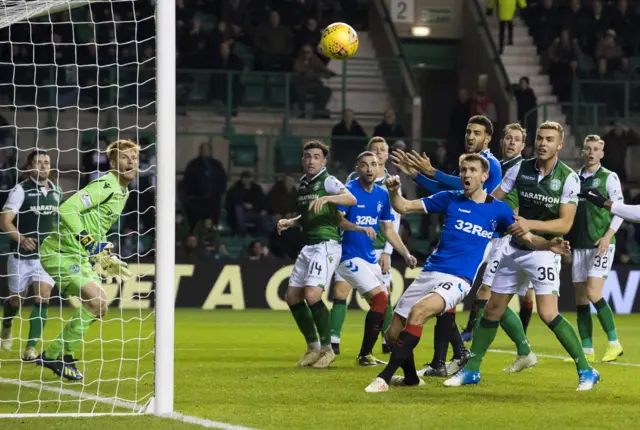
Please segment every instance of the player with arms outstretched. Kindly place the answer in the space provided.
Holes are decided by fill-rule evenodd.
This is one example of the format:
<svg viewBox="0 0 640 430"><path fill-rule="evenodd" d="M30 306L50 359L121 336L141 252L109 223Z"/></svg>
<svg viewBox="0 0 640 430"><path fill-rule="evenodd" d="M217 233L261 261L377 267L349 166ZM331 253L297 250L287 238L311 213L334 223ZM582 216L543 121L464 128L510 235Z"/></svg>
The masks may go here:
<svg viewBox="0 0 640 430"><path fill-rule="evenodd" d="M31 285L33 289L34 302L29 319L29 333L26 348L22 355L22 360L31 361L37 357L36 347L46 324L48 313L48 304L54 281L43 268L39 260L39 247L46 236L57 228L58 210L62 196L62 190L49 179L51 169L49 156L44 152L36 150L28 154L27 163L30 178L18 184L10 193L0 216L0 227L11 240L11 251L7 263L10 297L4 302L4 313L2 321L1 348L10 351L13 343L12 332L12 320L19 311L22 298Z"/></svg>
<svg viewBox="0 0 640 430"><path fill-rule="evenodd" d="M575 288L578 330L586 357L591 362L595 362L595 354L592 341L593 327L590 305L592 302L597 312L598 318L608 338L608 346L602 361L606 362L615 361L624 351L618 340L613 311L602 295L603 286L613 263L615 251L615 234L623 222L621 218L583 199L578 205L576 216L573 226L567 237L573 248L572 277ZM600 162L604 155L604 142L598 135L590 135L585 138L583 149L584 165L579 172L582 193L588 190L596 189L609 199L619 202L623 201L622 189L617 174L603 167Z"/></svg>
<svg viewBox="0 0 640 430"><path fill-rule="evenodd" d="M351 285L342 278L338 272L335 277L333 306L331 310L331 336L332 347L337 356L340 352L340 344L342 327L346 316L347 304L346 300L351 292ZM393 251L393 246L386 238L382 228L379 228L373 244L377 262L380 266L388 296L388 304L381 332L385 331L389 325L393 314L390 295L391 279L391 255ZM374 153L377 158L377 170L375 174L375 184L386 190L386 181L390 176L385 167L389 154L389 147L386 141L380 137L373 137L369 142L366 149ZM364 359L362 365L368 365L383 364L383 362L377 359L371 354ZM391 209L393 217L392 224L395 232L398 232L400 224L400 216ZM358 172L352 172L347 179L347 183L358 178ZM390 349L383 336L383 353L389 353Z"/></svg>
<svg viewBox="0 0 640 430"><path fill-rule="evenodd" d="M336 272L344 282L353 286L370 305L370 309L365 319L364 334L360 352L357 358L357 365L373 365L382 364L373 357L372 350L379 335L389 306L387 289L374 247L374 241L380 230L393 247L403 256L409 267L415 267L417 261L409 252L397 233L393 224L394 218L386 189L376 184L376 176L379 172L378 160L374 153L367 151L357 157L357 170L358 178L347 183L346 187L358 201L358 205L347 208L337 207L343 218L338 227L343 230L341 262Z"/></svg>
<svg viewBox="0 0 640 430"><path fill-rule="evenodd" d="M445 221L438 248L428 259L421 274L407 289L396 306L391 326L385 334L390 342L395 343L389 363L364 391L368 392L381 392L389 390L389 384L411 386L424 384L417 375L413 353L422 335L422 328L427 320L452 308L462 301L471 289L471 283L483 259L483 254L495 231L505 229L514 222L513 212L508 205L492 197L481 187L488 177L489 164L485 158L477 154L466 154L460 157L460 177L464 187L464 191L446 191L418 200L408 201L394 192L399 182L398 176L390 179L387 184L392 205L398 213L445 213ZM560 239L549 241L527 232L521 236L535 248L548 249L554 247L561 252L568 252L568 242ZM404 377L393 376L400 366L404 372Z"/></svg>
<svg viewBox="0 0 640 430"><path fill-rule="evenodd" d="M139 147L131 140L119 140L108 146L107 151L111 171L90 183L63 203L59 210L60 224L58 230L47 237L41 247L41 261L44 268L67 297L79 297L82 303L60 334L35 361L37 365L51 369L57 375L70 380L82 380L84 375L76 368L74 354L80 346L85 335L94 321L105 316L108 310L106 293L101 285L101 275L108 282L125 280L131 276L125 264L112 252L113 244L106 241L106 236L113 224L120 218L129 194L128 185L137 175Z"/></svg>
<svg viewBox="0 0 640 430"><path fill-rule="evenodd" d="M517 357L512 364L503 370L509 373L518 372L537 364L537 357L531 353L526 333L531 318L533 307L533 292L529 279L521 273L518 279L520 285L518 289L520 301L520 322L514 311L509 308L506 309L500 321L502 327L516 346ZM463 334L463 339L471 340L472 329L480 322L491 293L491 287L504 250L512 238L507 234L495 241L489 254L481 285L477 292L475 301L470 312L468 325ZM503 157L501 164L503 168L503 176L509 170L523 160L521 153L524 148L526 140L526 130L518 123L513 123L506 126L504 130L504 136L501 142ZM505 201L515 212L518 207L518 197L515 189L505 195Z"/></svg>
<svg viewBox="0 0 640 430"><path fill-rule="evenodd" d="M535 289L538 312L540 317L554 333L564 348L575 361L579 378L578 391L591 390L599 380L599 373L589 365L576 332L570 324L558 311L558 297L560 285L560 257L548 251L531 251L517 238L524 233L533 231L547 238L557 238L569 232L574 221L580 188L578 175L558 159L558 154L564 143L564 133L561 125L547 120L538 128L535 142L536 157L522 162L508 171L500 187L493 193L497 198L504 199L506 194L516 188L518 195L519 215L516 222L508 230L514 236L505 248L491 288L491 295L483 316L475 332L471 350L472 357L461 371L445 382L446 387L480 383L480 367L483 358L496 335L499 322L513 295L520 293L522 288L528 288L517 281L525 273ZM526 359L527 356L520 356L516 359Z"/></svg>
<svg viewBox="0 0 640 430"><path fill-rule="evenodd" d="M356 205L356 199L339 180L329 174L326 169L326 158L329 152L328 147L319 141L310 141L304 145L302 162L305 175L301 177L298 192L298 205L301 216L293 219L281 219L276 226L279 232L301 224L306 242L297 259L290 277L286 295L286 299L295 320L307 343L307 350L296 366L312 366L316 368L327 368L335 359L335 354L331 348L330 315L322 299L323 291L330 285L332 276L340 261L341 255L341 237L338 228L339 219L337 206L347 207Z"/></svg>

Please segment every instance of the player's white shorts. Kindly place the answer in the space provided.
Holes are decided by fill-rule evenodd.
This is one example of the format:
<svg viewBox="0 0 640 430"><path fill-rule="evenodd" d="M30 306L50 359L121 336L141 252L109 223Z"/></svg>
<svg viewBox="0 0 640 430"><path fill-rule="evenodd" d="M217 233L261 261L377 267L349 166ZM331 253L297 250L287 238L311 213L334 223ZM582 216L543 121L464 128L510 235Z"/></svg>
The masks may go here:
<svg viewBox="0 0 640 430"><path fill-rule="evenodd" d="M537 295L559 294L560 282L560 256L550 251L539 251L518 249L509 243L504 246L503 255L495 275L491 288L492 292L507 294L517 294L523 297L530 287L526 280L530 281Z"/></svg>
<svg viewBox="0 0 640 430"><path fill-rule="evenodd" d="M384 281L380 266L376 263L371 263L361 258L353 258L341 262L337 268L336 275L340 275L343 280L347 282L363 296L370 291L380 286L384 286Z"/></svg>
<svg viewBox="0 0 640 430"><path fill-rule="evenodd" d="M483 259L481 264L486 263L490 260L490 257L493 251L499 242L500 238L496 239L492 239L487 245L484 252Z"/></svg>
<svg viewBox="0 0 640 430"><path fill-rule="evenodd" d="M610 245L606 254L602 256L597 255L597 248L585 249L574 249L572 253L573 258L572 267L572 281L575 283L581 283L586 282L588 277L599 278L606 279L611 268L615 252L615 245Z"/></svg>
<svg viewBox="0 0 640 430"><path fill-rule="evenodd" d="M445 302L445 308L443 313L455 307L464 299L471 289L470 283L465 279L448 274L439 272L423 271L411 284L403 294L395 307L394 312L403 318L407 318L412 307L419 301L431 293L435 293L441 296Z"/></svg>
<svg viewBox="0 0 640 430"><path fill-rule="evenodd" d="M391 269L386 273L382 273L383 281L383 286L384 284L388 291L391 284L392 275L391 277ZM340 275L339 271L336 271L334 278L335 282L343 282L346 280ZM376 249L375 251L376 257L376 261L379 261L382 255L383 251L382 249Z"/></svg>
<svg viewBox="0 0 640 430"><path fill-rule="evenodd" d="M16 294L21 294L26 291L29 286L34 283L44 283L54 287L55 283L51 276L44 270L38 258L30 259L20 259L10 255L7 262L7 272L9 279L8 283L10 292Z"/></svg>
<svg viewBox="0 0 640 430"><path fill-rule="evenodd" d="M315 286L325 288L330 285L331 279L340 261L342 249L340 244L336 241L329 241L303 247L296 261L289 279L289 286L301 288L307 286Z"/></svg>
<svg viewBox="0 0 640 430"><path fill-rule="evenodd" d="M499 266L501 260L506 248L509 245L511 238L510 234L494 241L493 246L489 255L486 268L485 269L482 280L482 284L492 286L494 281L494 278ZM527 290L532 287L528 276L523 271L519 271L517 276L518 282L518 294L524 296Z"/></svg>

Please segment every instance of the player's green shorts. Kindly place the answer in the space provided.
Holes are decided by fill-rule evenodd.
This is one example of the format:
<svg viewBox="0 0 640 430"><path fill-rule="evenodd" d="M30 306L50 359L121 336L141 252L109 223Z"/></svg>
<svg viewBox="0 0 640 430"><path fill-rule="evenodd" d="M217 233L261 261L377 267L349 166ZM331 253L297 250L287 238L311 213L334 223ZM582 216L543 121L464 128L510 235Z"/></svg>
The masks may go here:
<svg viewBox="0 0 640 430"><path fill-rule="evenodd" d="M93 282L100 285L101 279L93 269L87 257L81 255L69 253L65 253L45 252L44 246L41 250L41 263L46 272L53 278L61 292L68 297L80 297L81 288L88 283Z"/></svg>

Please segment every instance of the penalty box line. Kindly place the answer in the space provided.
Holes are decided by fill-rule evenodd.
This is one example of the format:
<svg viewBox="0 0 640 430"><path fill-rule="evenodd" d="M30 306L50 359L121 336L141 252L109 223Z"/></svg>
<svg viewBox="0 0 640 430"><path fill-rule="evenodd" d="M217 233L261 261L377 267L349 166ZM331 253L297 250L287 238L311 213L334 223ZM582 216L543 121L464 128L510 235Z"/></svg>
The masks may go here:
<svg viewBox="0 0 640 430"><path fill-rule="evenodd" d="M630 367L640 367L640 364L614 361L615 362L601 362L597 364L612 365ZM544 354L539 354L534 352L537 357L564 360L570 357L567 356L550 355ZM488 352L503 354L513 355L517 355L517 352L515 351L496 349L489 349Z"/></svg>
<svg viewBox="0 0 640 430"><path fill-rule="evenodd" d="M141 412L144 408L133 402L126 401L108 397L102 397L69 389L49 386L42 383L37 383L5 378L0 377L0 384L6 384L64 395L78 398L82 400L94 402L140 412L132 412L126 415L146 415ZM208 428L227 430L256 430L251 428L215 421L195 416L186 415L174 412L170 414L156 415L150 415L197 425ZM78 417L87 416L106 416L111 414L101 413L92 414L88 413L84 414L80 413L76 414L65 413L57 414L35 414L2 414L2 418L12 418L37 417L74 416ZM123 415L120 413L115 413L112 415Z"/></svg>

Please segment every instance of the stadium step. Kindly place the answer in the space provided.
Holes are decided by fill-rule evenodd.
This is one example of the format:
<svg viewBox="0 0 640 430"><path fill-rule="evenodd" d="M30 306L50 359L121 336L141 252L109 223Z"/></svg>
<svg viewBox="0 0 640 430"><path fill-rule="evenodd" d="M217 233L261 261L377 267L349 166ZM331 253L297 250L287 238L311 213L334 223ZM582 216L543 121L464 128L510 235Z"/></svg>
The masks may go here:
<svg viewBox="0 0 640 430"><path fill-rule="evenodd" d="M384 79L380 63L368 33L363 31L359 33L359 47L356 55L345 63L341 61L330 61L327 66L332 71L341 77L346 69L345 97L346 107L353 109L356 114L361 113L383 113L389 106L387 85ZM331 111L340 111L342 107L342 94L343 84L341 78L336 77L325 80L325 84L333 91L327 107Z"/></svg>
<svg viewBox="0 0 640 430"><path fill-rule="evenodd" d="M579 166L581 161L579 153L576 149L570 128L567 123L567 119L555 95L548 75L542 73L540 59L533 39L529 34L528 27L517 17L514 21L514 45L506 46L501 58L509 79L514 84L518 84L520 78L525 76L529 78L531 87L535 93L539 105L544 104L547 109L538 109L538 124L547 119L560 123L565 128L565 148L562 153L563 158L570 166L575 167ZM495 42L499 43L499 25L496 17L488 18L489 27Z"/></svg>

